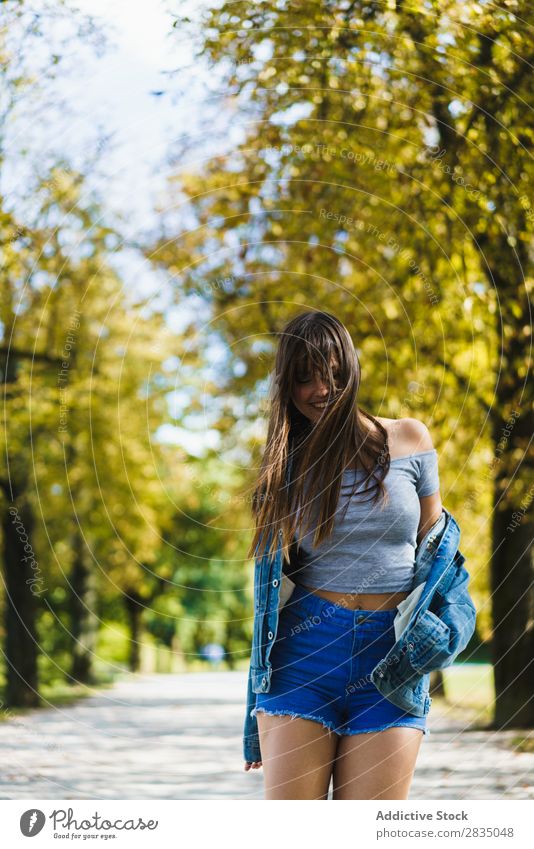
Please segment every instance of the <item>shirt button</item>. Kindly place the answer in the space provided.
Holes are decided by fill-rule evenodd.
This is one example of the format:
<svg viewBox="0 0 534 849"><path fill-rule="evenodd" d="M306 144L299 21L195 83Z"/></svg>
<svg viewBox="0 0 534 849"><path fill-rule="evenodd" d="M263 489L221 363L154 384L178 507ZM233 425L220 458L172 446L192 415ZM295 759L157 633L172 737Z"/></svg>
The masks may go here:
<svg viewBox="0 0 534 849"><path fill-rule="evenodd" d="M376 674L378 674L378 677L383 678L384 676L384 672L380 671Z"/></svg>
<svg viewBox="0 0 534 849"><path fill-rule="evenodd" d="M408 646L409 649L412 650L414 649L414 645L413 643L409 643Z"/></svg>
<svg viewBox="0 0 534 849"><path fill-rule="evenodd" d="M272 631L269 631L267 637L268 635L268 639L272 639L274 635Z"/></svg>
<svg viewBox="0 0 534 849"><path fill-rule="evenodd" d="M262 685L265 686L266 684L266 677L263 677L262 680Z"/></svg>
<svg viewBox="0 0 534 849"><path fill-rule="evenodd" d="M275 587L277 587L279 582L278 579L274 579L272 582L272 586Z"/></svg>

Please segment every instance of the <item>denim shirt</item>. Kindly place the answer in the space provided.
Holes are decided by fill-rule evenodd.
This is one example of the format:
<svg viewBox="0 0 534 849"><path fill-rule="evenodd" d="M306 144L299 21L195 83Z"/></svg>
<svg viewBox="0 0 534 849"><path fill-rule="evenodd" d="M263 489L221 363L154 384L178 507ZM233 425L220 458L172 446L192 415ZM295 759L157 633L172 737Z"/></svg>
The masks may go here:
<svg viewBox="0 0 534 849"><path fill-rule="evenodd" d="M413 590L400 605L394 621L396 640L391 649L372 671L371 679L383 696L401 708L417 716L427 715L432 700L429 695L430 672L451 665L470 640L475 628L476 610L467 590L469 575L464 566L465 559L459 549L460 529L450 512L443 507L441 515L426 533L416 549ZM249 715L256 703L255 694L269 691L272 672L270 653L276 637L280 609L288 600L295 585L282 569L283 561L280 530L276 553L271 556L264 554L254 559L254 617L252 647L248 678L243 743L244 760L250 762L261 761L257 717ZM288 463L286 485L289 480L290 468Z"/></svg>

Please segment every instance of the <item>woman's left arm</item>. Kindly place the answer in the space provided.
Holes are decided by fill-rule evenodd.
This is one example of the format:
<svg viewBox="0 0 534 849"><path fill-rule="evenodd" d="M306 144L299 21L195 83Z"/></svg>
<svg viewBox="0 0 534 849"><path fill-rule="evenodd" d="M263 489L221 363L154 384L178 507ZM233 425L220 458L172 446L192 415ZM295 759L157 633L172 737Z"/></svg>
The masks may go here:
<svg viewBox="0 0 534 849"><path fill-rule="evenodd" d="M419 544L427 531L440 517L442 513L442 504L440 492L438 491L428 496L420 497L421 514L417 534L417 544Z"/></svg>
<svg viewBox="0 0 534 849"><path fill-rule="evenodd" d="M431 451L434 447L432 438L429 430L425 423L414 418L409 417L403 420L404 426L404 438L411 446L412 453ZM427 531L440 517L442 513L442 502L439 488L436 492L425 496L419 496L421 512L416 540L418 545Z"/></svg>

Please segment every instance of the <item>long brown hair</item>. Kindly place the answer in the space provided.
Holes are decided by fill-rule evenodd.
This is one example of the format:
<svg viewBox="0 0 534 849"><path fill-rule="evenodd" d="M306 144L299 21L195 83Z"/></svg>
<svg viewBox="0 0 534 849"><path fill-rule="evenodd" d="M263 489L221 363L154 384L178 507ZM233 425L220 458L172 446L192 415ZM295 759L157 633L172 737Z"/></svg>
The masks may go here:
<svg viewBox="0 0 534 849"><path fill-rule="evenodd" d="M266 445L252 500L252 511L257 526L247 556L274 554L281 530L284 557L289 561L289 549L297 529L310 527L316 496L320 495L317 524L313 540L314 547L331 535L345 468L355 467L368 472L363 483L372 485L357 494L372 493L373 504L388 497L383 481L389 469L390 459L387 431L377 419L357 405L361 368L351 336L343 324L331 313L311 310L301 313L290 320L280 332L274 371L271 375L269 420ZM302 372L313 374L318 372L329 387L329 403L318 422L312 422L299 411L292 400L293 390ZM286 468L291 458L291 482L285 486ZM338 362L338 376L334 379L331 357ZM372 430L365 420L374 424L378 432ZM376 474L377 465L383 474Z"/></svg>

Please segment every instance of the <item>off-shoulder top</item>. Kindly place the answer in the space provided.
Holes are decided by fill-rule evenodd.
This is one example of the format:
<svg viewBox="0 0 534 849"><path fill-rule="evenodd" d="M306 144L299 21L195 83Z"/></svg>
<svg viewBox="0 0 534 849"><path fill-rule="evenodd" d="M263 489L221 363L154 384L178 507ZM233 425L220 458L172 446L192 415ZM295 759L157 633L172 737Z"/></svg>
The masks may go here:
<svg viewBox="0 0 534 849"><path fill-rule="evenodd" d="M439 491L438 458L436 448L392 459L384 483L389 495L389 501L384 507L382 498L374 505L368 493L351 499L351 491L355 476L360 479L359 491L367 473L363 470L345 470L332 536L316 548L312 548L313 528L298 538L298 569L291 568L290 577L295 583L314 588L346 593L389 593L410 591L413 583L417 532L420 520L420 498Z"/></svg>

